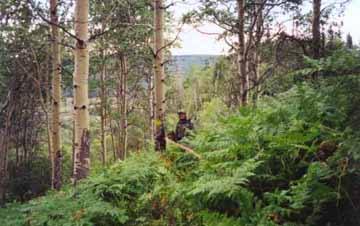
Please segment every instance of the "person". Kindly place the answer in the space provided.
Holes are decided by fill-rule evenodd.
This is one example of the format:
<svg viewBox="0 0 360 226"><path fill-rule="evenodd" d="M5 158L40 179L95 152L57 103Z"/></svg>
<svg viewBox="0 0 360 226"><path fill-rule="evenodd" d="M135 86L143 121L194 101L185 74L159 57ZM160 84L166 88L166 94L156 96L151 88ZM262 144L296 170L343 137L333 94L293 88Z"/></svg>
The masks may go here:
<svg viewBox="0 0 360 226"><path fill-rule="evenodd" d="M176 127L175 136L176 141L180 141L181 140L187 135L186 130L193 130L194 127L192 121L191 123L191 119L187 119L187 115L185 111L179 111L178 114L179 120Z"/></svg>

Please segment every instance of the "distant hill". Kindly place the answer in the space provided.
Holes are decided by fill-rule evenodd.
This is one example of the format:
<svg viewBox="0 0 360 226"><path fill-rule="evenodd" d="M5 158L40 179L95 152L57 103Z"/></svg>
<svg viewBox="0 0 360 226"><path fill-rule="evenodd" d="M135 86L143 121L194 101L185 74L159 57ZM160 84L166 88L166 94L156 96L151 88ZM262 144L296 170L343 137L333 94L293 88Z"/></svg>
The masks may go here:
<svg viewBox="0 0 360 226"><path fill-rule="evenodd" d="M190 72L192 66L196 66L203 67L207 65L211 66L215 63L220 56L218 55L175 55L177 56L172 56L172 58L170 62L167 67L167 71L171 73L175 73L177 72L182 75L185 75Z"/></svg>

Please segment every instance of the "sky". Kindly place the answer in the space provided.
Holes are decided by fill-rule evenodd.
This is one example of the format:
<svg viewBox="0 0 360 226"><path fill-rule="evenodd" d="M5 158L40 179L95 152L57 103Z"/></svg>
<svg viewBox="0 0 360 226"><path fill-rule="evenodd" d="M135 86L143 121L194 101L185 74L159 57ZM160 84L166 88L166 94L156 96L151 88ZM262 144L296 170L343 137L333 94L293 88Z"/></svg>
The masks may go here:
<svg viewBox="0 0 360 226"><path fill-rule="evenodd" d="M173 48L171 51L173 55L191 55L195 54L214 55L224 54L228 51L228 46L224 42L216 40L216 36L203 34L199 32L195 29L188 25L186 25L182 30L179 37L180 39L180 48ZM344 36L349 33L351 34L355 43L360 44L360 0L352 0L347 6L342 21L344 22L343 31ZM180 18L182 14L188 11L192 8L196 6L196 3L190 4L190 6L181 3L178 5L173 10L175 17ZM214 25L206 23L201 27L197 28L204 32L210 33L214 33L221 32L219 28ZM192 2L196 2L195 0Z"/></svg>

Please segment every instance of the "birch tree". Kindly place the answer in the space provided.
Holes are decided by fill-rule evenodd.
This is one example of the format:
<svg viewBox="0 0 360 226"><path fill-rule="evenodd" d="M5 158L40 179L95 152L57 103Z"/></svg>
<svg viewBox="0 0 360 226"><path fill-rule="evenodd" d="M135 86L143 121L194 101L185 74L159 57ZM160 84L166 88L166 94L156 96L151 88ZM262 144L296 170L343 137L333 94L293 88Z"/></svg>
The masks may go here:
<svg viewBox="0 0 360 226"><path fill-rule="evenodd" d="M58 4L58 0L50 0L50 10L51 24L52 46L52 55L51 59L52 65L52 125L51 129L52 135L52 139L50 139L53 144L49 146L52 148L52 187L57 190L61 188L61 164L62 159L61 142L60 120L61 100L61 57L59 40L60 38L58 24L59 24L57 12Z"/></svg>
<svg viewBox="0 0 360 226"><path fill-rule="evenodd" d="M245 0L237 0L238 14L238 41L239 45L238 50L238 74L240 82L240 102L241 106L243 106L247 105L248 99L248 76L246 68L247 65L245 49L245 35L244 31L245 17Z"/></svg>
<svg viewBox="0 0 360 226"><path fill-rule="evenodd" d="M164 31L164 9L163 0L154 0L154 21L155 25L154 44L154 55L155 59L154 66L154 76L155 98L154 104L155 116L155 149L158 151L162 151L166 149L165 120L165 108L166 104L165 95L165 82L164 59L164 39L163 35Z"/></svg>
<svg viewBox="0 0 360 226"><path fill-rule="evenodd" d="M74 165L73 169L74 171L73 176L74 182L87 177L89 173L90 165L90 133L89 129L90 125L89 116L88 81L89 67L88 33L88 24L89 4L89 0L77 0L75 3L75 26L76 44L74 52L75 58L74 85L74 110L75 132Z"/></svg>

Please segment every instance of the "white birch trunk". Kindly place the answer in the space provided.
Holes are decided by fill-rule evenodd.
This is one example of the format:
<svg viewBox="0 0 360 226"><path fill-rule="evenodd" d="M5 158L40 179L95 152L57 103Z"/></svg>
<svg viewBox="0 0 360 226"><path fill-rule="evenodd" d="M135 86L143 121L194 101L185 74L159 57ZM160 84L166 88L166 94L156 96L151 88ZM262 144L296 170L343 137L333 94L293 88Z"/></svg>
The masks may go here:
<svg viewBox="0 0 360 226"><path fill-rule="evenodd" d="M73 178L75 182L88 176L90 168L90 130L89 109L88 86L89 62L88 37L88 22L89 0L77 0L75 3L75 34L77 38L76 42L75 57L74 87L75 134L75 140L74 171Z"/></svg>
<svg viewBox="0 0 360 226"><path fill-rule="evenodd" d="M59 41L60 37L58 26L59 23L57 13L58 0L50 0L51 29L52 33L52 124L51 128L52 136L51 140L52 144L51 146L52 150L52 188L57 189L57 190L61 188L61 175L62 177L61 168L62 155L61 148L60 114L61 106L61 79L62 81L61 72L61 53Z"/></svg>
<svg viewBox="0 0 360 226"><path fill-rule="evenodd" d="M155 97L154 105L155 115L155 122L154 120L155 128L155 149L158 151L163 151L166 149L165 128L165 108L166 104L165 95L165 82L164 59L164 24L164 11L163 0L154 0L155 11L154 15L155 27L154 43L155 61L154 68L155 76L154 74Z"/></svg>

